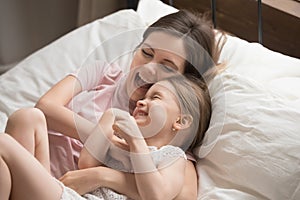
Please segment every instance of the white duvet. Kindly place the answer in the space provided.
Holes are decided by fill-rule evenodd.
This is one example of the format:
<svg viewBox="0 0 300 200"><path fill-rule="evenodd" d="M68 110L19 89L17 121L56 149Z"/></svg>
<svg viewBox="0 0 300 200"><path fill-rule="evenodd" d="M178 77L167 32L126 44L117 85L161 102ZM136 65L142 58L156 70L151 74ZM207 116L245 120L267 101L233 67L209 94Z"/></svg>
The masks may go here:
<svg viewBox="0 0 300 200"><path fill-rule="evenodd" d="M300 60L271 51L256 43L250 43L235 37L229 37L221 56L221 61L227 60L228 68L209 85L213 103L213 114L210 126L203 146L194 152L199 158L197 165L199 176L199 199L296 199L300 199ZM126 55L116 60L128 71L125 61L131 55L126 52L128 48L134 48L140 39L139 31L160 17L177 10L157 0L141 0L137 12L130 10L122 10L77 29L45 47L28 57L11 70L0 76L0 132L4 131L7 117L18 108L25 107L32 107L40 96L65 75L79 67L84 63L98 59L112 61L122 54ZM119 34L132 31L135 33L127 40L120 40ZM108 44L108 40L113 42Z"/></svg>

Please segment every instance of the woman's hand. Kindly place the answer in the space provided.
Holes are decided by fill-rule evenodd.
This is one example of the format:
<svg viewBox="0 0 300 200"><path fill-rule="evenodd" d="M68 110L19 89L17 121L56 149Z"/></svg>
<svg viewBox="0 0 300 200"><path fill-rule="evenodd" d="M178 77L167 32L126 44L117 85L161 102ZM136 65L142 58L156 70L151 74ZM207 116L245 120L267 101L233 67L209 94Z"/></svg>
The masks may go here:
<svg viewBox="0 0 300 200"><path fill-rule="evenodd" d="M80 170L70 171L63 175L59 180L66 186L72 189L81 195L82 195L91 191L92 191L101 186L101 171L100 167L96 167L98 168L92 168L84 169Z"/></svg>
<svg viewBox="0 0 300 200"><path fill-rule="evenodd" d="M141 199L137 191L134 175L130 173L126 173L112 169L107 167L102 166L98 167L90 168L82 170L70 171L60 178L60 181L67 187L71 188L81 195L85 194L94 190L100 187L105 187L110 188L121 194L123 194L133 199Z"/></svg>

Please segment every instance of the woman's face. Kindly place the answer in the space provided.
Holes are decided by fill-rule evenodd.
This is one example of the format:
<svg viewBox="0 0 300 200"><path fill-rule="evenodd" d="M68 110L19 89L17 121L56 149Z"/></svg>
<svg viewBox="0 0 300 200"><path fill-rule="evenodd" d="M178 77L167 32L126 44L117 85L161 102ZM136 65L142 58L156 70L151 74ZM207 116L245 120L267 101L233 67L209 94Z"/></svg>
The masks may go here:
<svg viewBox="0 0 300 200"><path fill-rule="evenodd" d="M156 82L170 75L175 72L182 74L184 71L186 54L183 41L182 39L166 33L157 31L150 34L140 46L136 51L132 62L130 68L131 70L128 76L127 83L127 89L128 93L132 100L138 100L144 97L151 84Z"/></svg>

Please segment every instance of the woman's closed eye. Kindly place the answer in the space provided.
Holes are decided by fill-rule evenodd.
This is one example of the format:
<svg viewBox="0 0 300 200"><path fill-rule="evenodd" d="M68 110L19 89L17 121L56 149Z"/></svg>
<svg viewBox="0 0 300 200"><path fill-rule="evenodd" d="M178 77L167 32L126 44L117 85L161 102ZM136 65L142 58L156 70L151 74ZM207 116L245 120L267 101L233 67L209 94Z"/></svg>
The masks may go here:
<svg viewBox="0 0 300 200"><path fill-rule="evenodd" d="M153 57L153 53L149 52L151 51L147 49L141 49L143 55L148 58L152 58Z"/></svg>
<svg viewBox="0 0 300 200"><path fill-rule="evenodd" d="M161 65L164 71L167 72L175 72L176 71L175 67L172 67L168 65L164 64Z"/></svg>

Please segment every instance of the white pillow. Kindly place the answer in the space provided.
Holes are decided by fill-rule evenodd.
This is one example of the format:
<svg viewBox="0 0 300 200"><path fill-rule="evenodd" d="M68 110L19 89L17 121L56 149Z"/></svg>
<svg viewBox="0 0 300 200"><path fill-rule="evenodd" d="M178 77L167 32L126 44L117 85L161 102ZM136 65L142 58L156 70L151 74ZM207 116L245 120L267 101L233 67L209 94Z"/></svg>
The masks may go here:
<svg viewBox="0 0 300 200"><path fill-rule="evenodd" d="M122 27L127 29L131 29L142 28L146 27L146 24L141 15L140 15L135 11L130 9L126 9L124 10L120 10L104 17L102 19L96 20L99 21L111 24L115 26Z"/></svg>
<svg viewBox="0 0 300 200"><path fill-rule="evenodd" d="M140 0L138 4L137 11L138 15L139 14L146 24L148 26L155 22L156 21L160 18L166 15L177 12L179 10L175 8L166 4L159 0Z"/></svg>
<svg viewBox="0 0 300 200"><path fill-rule="evenodd" d="M299 88L300 84L300 59L298 59L270 50L263 46L257 43L251 43L236 37L231 36L227 36L227 41L221 54L220 61L225 61L228 65L228 71L234 72L256 81L285 98L292 101L300 107L300 92Z"/></svg>
<svg viewBox="0 0 300 200"><path fill-rule="evenodd" d="M200 199L270 199L274 200L291 199L300 199L300 189L299 185L300 169L299 165L300 161L300 125L299 121L300 117L300 110L295 108L292 104L266 89L259 84L233 72L224 72L210 84L210 90L213 101L213 107L225 111L225 115L224 124L211 124L210 129L222 130L212 150L205 158L198 160L197 167L200 178ZM225 102L222 94L224 89L225 95Z"/></svg>

